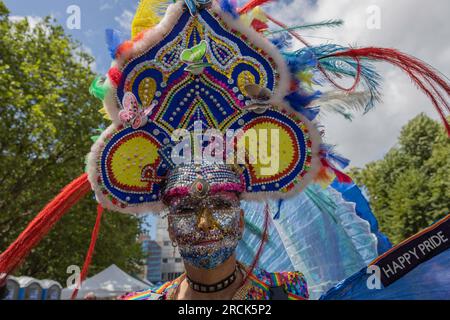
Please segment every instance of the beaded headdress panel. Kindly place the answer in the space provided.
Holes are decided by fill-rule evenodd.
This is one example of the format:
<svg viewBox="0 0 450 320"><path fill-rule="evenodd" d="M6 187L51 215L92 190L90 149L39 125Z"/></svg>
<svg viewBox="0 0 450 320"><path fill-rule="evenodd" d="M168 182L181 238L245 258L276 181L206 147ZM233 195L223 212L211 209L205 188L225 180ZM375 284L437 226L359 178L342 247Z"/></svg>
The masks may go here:
<svg viewBox="0 0 450 320"><path fill-rule="evenodd" d="M285 62L278 51L267 39L224 12L214 3L192 15L182 1L169 6L164 18L157 26L142 33L132 49L117 57L109 74L108 81L113 88L105 98L106 110L113 123L94 145L89 156L89 179L96 193L97 199L105 208L127 213L142 213L158 209L161 204L168 174L180 167L172 159L177 143L172 136L181 129L193 134L198 126L204 131L213 129L227 136L231 132L239 132L230 148L222 147L220 151L228 154L240 145L244 149L243 161L237 165L222 159L229 165L234 165L242 186L242 198L247 199L257 199L286 197L302 189L317 173L320 137L314 125L301 115L289 109L282 101L289 88L291 76ZM268 157L278 154L275 165L267 163ZM200 143L200 149L208 148L208 143ZM190 135L191 141L198 141L198 137Z"/></svg>

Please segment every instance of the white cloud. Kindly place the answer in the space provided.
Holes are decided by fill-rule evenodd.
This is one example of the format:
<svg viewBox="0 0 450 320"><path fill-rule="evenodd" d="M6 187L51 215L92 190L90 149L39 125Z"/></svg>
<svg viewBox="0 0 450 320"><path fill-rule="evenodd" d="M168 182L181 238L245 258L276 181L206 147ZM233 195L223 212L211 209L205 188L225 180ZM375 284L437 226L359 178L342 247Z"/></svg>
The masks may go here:
<svg viewBox="0 0 450 320"><path fill-rule="evenodd" d="M306 1L294 0L289 6L282 6L275 4L271 6L273 15L289 25L299 24L303 21L314 22L334 18L341 18L345 20L343 28L303 32L307 40L314 44L322 42L330 42L347 45L392 47L413 55L427 62L439 70L445 75L450 76L450 31L448 19L450 4L449 0L433 0L433 5L426 5L420 0L398 0L394 1L382 0L317 0L317 8L308 6ZM362 166L369 162L382 158L389 149L394 146L401 129L410 120L422 111L438 120L437 113L430 102L410 81L398 68L380 62L377 66L384 79L382 87L383 102L365 116L357 116L353 122L342 120L339 116L329 115L320 121L325 125L327 142L338 145L337 150L352 161L353 166ZM366 26L368 17L367 8L373 4L381 8L381 30L369 30ZM317 40L316 36L333 39L331 41Z"/></svg>
<svg viewBox="0 0 450 320"><path fill-rule="evenodd" d="M110 10L114 8L115 7L111 4L109 3L105 3L101 5L99 9L100 9L100 11Z"/></svg>
<svg viewBox="0 0 450 320"><path fill-rule="evenodd" d="M80 47L80 51L89 54L90 56L94 56L93 51L91 48L83 44ZM95 73L98 73L97 63L95 59L94 61L87 66L91 68L90 69Z"/></svg>
<svg viewBox="0 0 450 320"><path fill-rule="evenodd" d="M131 25L134 15L134 13L128 10L124 10L120 16L114 18L116 22L118 22L122 29L126 30L127 31L131 31Z"/></svg>
<svg viewBox="0 0 450 320"><path fill-rule="evenodd" d="M31 29L35 28L37 24L43 21L42 17L36 16L9 16L9 20L13 22L17 22L27 19Z"/></svg>

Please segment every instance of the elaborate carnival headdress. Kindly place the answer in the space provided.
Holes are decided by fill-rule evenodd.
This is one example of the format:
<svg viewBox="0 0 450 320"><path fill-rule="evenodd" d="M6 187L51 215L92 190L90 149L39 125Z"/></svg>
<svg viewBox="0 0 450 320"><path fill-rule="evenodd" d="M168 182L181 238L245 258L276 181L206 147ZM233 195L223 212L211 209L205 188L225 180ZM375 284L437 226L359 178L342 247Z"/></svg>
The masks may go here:
<svg viewBox="0 0 450 320"><path fill-rule="evenodd" d="M450 111L449 103L450 87L447 81L429 66L414 58L393 49L377 48L347 48L336 45L310 46L295 30L302 26L290 28L262 11L259 6L268 1L253 0L237 10L231 1L189 0L179 1L169 5L164 17L159 21L158 13L165 4L155 0L142 0L132 26L133 40L122 42L114 31L107 30L108 43L114 60L106 78L97 78L90 91L104 102L104 111L112 122L93 146L88 158L88 172L66 187L38 216L9 248L0 257L0 272L9 274L70 207L93 188L99 205L99 215L82 277L86 275L103 207L114 211L136 214L160 210L165 197L176 194L194 192L204 194L213 190L228 190L239 192L243 199L279 199L297 194L313 180L327 180L331 173L344 182L350 179L337 168L345 165L346 160L333 153L332 148L321 142L322 131L315 120L321 109L332 110L348 118L352 109L370 110L381 96L377 87L380 79L371 62L385 61L401 68L431 100L450 133L446 116ZM206 143L194 134L198 125L226 136L230 132L240 132L232 140L231 147L223 149L222 163L194 162L175 163L173 156L179 145L172 138L183 128L189 142L203 151L214 144L212 139ZM267 171L267 161L250 161L261 156L253 148L255 144L265 151L266 158L274 154L280 155L276 166ZM237 164L227 162L227 154L240 146L244 147L244 162ZM305 44L303 49L289 52L289 44L293 37ZM336 89L328 92L315 91L313 87L326 82L331 83ZM345 88L336 80L346 76L354 80L353 86ZM271 131L277 132L277 143L272 143ZM341 21L328 21L322 25L337 25ZM277 30L270 30L269 23L277 25Z"/></svg>
<svg viewBox="0 0 450 320"><path fill-rule="evenodd" d="M217 161L237 165L235 155L226 160L227 154L235 152L240 141L248 140L245 158L253 157L260 158L261 154L251 154L251 144L267 144L267 157L276 152L281 155L277 168L268 174L261 161L242 161L242 196L246 199L270 197L282 197L299 191L316 176L319 166L320 135L314 124L303 115L293 111L284 99L289 93L291 75L282 56L272 43L225 12L214 1L208 9L200 10L193 16L182 1L169 6L166 15L159 25L142 35L128 51L118 55L106 85L112 85L105 98L105 107L113 123L95 144L89 157L89 178L99 201L104 207L117 211L132 213L148 212L157 209L162 200L164 180L176 166L173 162L175 144L172 137L177 130L182 129L194 133L196 125L202 127L201 133L213 129L226 138L227 133L242 132L227 148L222 143L214 150L223 154ZM262 134L277 131L278 143L270 143L274 140ZM199 146L202 155L211 143L203 141ZM203 137L193 136L192 146Z"/></svg>

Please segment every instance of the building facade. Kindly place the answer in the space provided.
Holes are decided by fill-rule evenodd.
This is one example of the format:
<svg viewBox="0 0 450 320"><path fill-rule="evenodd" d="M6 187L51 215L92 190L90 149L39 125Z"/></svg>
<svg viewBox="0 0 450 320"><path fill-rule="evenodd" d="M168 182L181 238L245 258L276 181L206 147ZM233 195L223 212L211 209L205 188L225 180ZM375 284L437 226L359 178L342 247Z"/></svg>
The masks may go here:
<svg viewBox="0 0 450 320"><path fill-rule="evenodd" d="M161 281L161 248L159 244L155 241L150 239L150 237L146 236L141 236L140 240L142 245L143 252L145 253L146 259L143 271L142 277L155 284Z"/></svg>
<svg viewBox="0 0 450 320"><path fill-rule="evenodd" d="M173 280L179 277L185 271L183 261L179 253L178 248L173 247L172 242L169 237L168 228L168 223L167 218L162 218L160 217L157 222L156 241L161 249L161 281L164 282Z"/></svg>

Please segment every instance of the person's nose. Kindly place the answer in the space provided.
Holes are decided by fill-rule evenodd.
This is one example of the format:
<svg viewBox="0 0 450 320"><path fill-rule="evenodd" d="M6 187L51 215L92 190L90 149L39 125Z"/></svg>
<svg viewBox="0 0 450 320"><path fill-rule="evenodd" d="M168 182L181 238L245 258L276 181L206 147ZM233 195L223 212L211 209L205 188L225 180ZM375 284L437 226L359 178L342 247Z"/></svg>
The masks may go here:
<svg viewBox="0 0 450 320"><path fill-rule="evenodd" d="M210 210L207 208L202 208L199 216L198 223L197 227L201 230L205 232L207 232L213 229L214 228L214 224Z"/></svg>

